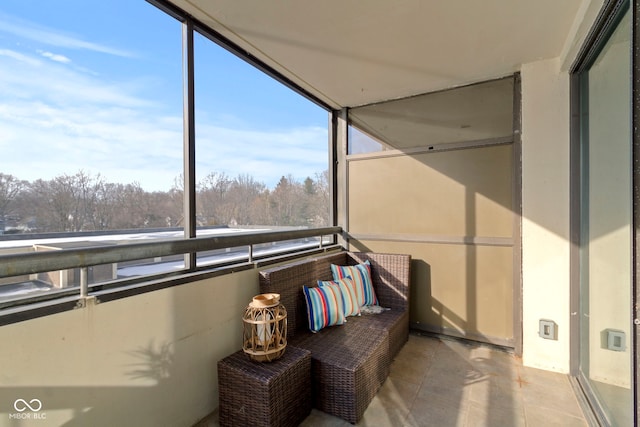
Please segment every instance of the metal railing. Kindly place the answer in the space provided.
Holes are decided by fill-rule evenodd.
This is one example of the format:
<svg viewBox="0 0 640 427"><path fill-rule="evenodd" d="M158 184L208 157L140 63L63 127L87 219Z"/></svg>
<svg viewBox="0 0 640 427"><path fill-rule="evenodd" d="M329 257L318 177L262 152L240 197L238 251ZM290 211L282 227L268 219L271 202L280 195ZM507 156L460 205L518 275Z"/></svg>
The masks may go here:
<svg viewBox="0 0 640 427"><path fill-rule="evenodd" d="M189 239L181 238L166 239L140 243L122 244L106 247L100 246L42 252L34 252L4 255L0 255L0 278L79 268L80 272L80 297L88 296L87 272L89 267L98 265L175 255L189 254L220 249L248 246L247 262L253 262L254 252L254 245L315 237L319 237L318 248L323 249L323 236L335 235L342 233L342 227L329 227L276 231L262 231L238 234L201 237L197 237ZM191 271L185 268L185 272Z"/></svg>

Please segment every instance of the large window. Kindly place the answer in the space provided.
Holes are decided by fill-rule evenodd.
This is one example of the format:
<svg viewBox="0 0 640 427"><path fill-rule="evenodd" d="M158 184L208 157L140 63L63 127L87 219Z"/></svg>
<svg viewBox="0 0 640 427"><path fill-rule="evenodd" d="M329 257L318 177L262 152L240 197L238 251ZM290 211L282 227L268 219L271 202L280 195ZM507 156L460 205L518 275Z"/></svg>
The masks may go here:
<svg viewBox="0 0 640 427"><path fill-rule="evenodd" d="M0 148L4 161L0 167L0 255L9 254L118 247L129 243L183 238L186 224L197 226L197 237L243 235L257 231L329 226L328 142L327 111L211 41L211 30L200 27L194 33L195 81L191 82L183 62L191 53L182 49L185 25L179 11L172 16L142 0L39 2L37 8L30 2L11 0L3 3L0 18ZM128 284L137 277L177 272L188 267L181 252L163 256L149 256L87 267L66 267L47 272L0 277L0 308L34 297L66 295ZM244 262L249 258L319 245L319 236L311 236L292 241L198 250L198 266ZM194 83L195 103L195 186L187 179L194 171L184 158L185 146L185 82ZM185 204L185 191L196 200L195 211Z"/></svg>
<svg viewBox="0 0 640 427"><path fill-rule="evenodd" d="M70 232L179 226L182 214L182 199L174 194L176 180L182 172L182 139L181 34L180 23L144 1L74 1L38 3L8 0L3 2L0 21L0 126L3 130L0 140L3 161L0 170L0 234Z"/></svg>
<svg viewBox="0 0 640 427"><path fill-rule="evenodd" d="M153 229L168 229L176 236L182 236L183 202L178 183L182 172L182 100L181 23L144 1L108 1L27 2L10 0L2 3L0 18L0 142L3 161L0 167L0 253L29 253L98 246L108 247L159 235L143 233ZM63 269L35 274L0 278L0 301L63 292L80 285L80 269ZM86 275L89 285L132 275L131 264L91 266ZM163 264L154 271L172 271L176 266ZM124 229L139 231L126 234L113 232ZM139 260L136 266L154 260Z"/></svg>
<svg viewBox="0 0 640 427"><path fill-rule="evenodd" d="M327 173L328 162L327 145L327 112L215 44L200 34L195 35L196 142L196 175L198 182L198 225L275 226L316 226L327 225L328 218Z"/></svg>
<svg viewBox="0 0 640 427"><path fill-rule="evenodd" d="M327 112L212 42L197 32L194 39L195 81L196 178L196 226L221 226L228 232L246 232L254 230L283 229L294 227L315 227L328 225L329 209ZM290 250L317 243L303 240L256 247L256 254L277 250ZM199 264L214 262L218 257L203 252L199 258ZM246 248L233 248L228 257L245 256ZM198 235L213 231L200 229Z"/></svg>

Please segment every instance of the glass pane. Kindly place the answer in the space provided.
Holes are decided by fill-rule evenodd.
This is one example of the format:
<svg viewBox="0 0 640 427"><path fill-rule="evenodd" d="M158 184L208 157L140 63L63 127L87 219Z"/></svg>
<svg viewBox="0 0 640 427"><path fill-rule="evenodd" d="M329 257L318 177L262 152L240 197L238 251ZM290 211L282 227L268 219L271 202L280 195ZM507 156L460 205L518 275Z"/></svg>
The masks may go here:
<svg viewBox="0 0 640 427"><path fill-rule="evenodd" d="M513 132L513 77L504 79L391 101L354 108L349 111L349 117L351 124L372 137L382 142L388 149L409 149L448 143L471 141L511 136ZM383 146L371 145L365 140L355 138L350 141L349 154L382 150Z"/></svg>
<svg viewBox="0 0 640 427"><path fill-rule="evenodd" d="M139 231L170 227L182 234L182 196L174 181L182 172L182 99L181 24L148 2L127 0L44 2L4 0L0 14L0 155L3 160L0 167L0 252L5 253L73 248L119 243L125 238L111 236L114 230L131 229ZM0 294L14 287L13 295L43 292L77 285L79 275L73 270L18 278L2 278ZM119 275L111 265L91 268L88 277L91 284Z"/></svg>
<svg viewBox="0 0 640 427"><path fill-rule="evenodd" d="M197 211L197 235L302 227L328 226L330 205L328 175L328 114L324 110L230 53L200 34L195 34L196 147ZM198 264L222 261L232 255L199 254ZM233 251L248 258L248 251Z"/></svg>
<svg viewBox="0 0 640 427"><path fill-rule="evenodd" d="M351 124L348 126L348 154L363 154L382 151L390 149L380 141L369 135Z"/></svg>
<svg viewBox="0 0 640 427"><path fill-rule="evenodd" d="M581 369L612 425L626 426L632 424L631 321L632 199L631 178L632 174L631 153L631 71L630 14L628 11L583 79L582 89L588 97L583 109L589 120L584 124L583 155L585 171L583 178L583 207L581 301Z"/></svg>

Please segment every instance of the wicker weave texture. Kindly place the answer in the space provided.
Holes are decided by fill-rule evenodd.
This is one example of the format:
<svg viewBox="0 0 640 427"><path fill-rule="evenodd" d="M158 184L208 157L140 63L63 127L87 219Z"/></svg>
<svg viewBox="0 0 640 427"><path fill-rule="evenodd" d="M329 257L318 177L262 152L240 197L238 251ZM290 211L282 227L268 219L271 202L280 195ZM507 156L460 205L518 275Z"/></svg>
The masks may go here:
<svg viewBox="0 0 640 427"><path fill-rule="evenodd" d="M380 329L387 331L389 335L389 357L392 361L408 340L409 330L409 311L391 310L378 314L364 314L359 317L348 317L348 328L354 328L366 333L363 328Z"/></svg>
<svg viewBox="0 0 640 427"><path fill-rule="evenodd" d="M319 280L332 280L333 278L330 266L331 264L340 265L354 265L355 263L351 261L351 258L348 254L348 252L341 252L337 253L319 257L314 260L314 269L315 276Z"/></svg>
<svg viewBox="0 0 640 427"><path fill-rule="evenodd" d="M310 350L312 354L314 405L319 409L342 418L352 423L358 422L388 374L390 362L408 340L409 328L409 288L411 259L409 255L339 252L262 271L259 276L261 293L278 293L289 314L288 343ZM379 315L366 315L350 318L345 325L326 328L315 334L309 333L306 306L301 286L316 286L318 280L328 280L332 278L330 265L353 265L369 260L371 264L373 286L381 306L392 309Z"/></svg>
<svg viewBox="0 0 640 427"><path fill-rule="evenodd" d="M396 309L405 310L409 310L410 274L410 269L411 259L410 255L367 253L352 253L348 256L353 264L361 263L367 260L371 263L372 277L375 292L381 306Z"/></svg>
<svg viewBox="0 0 640 427"><path fill-rule="evenodd" d="M330 264L343 265L354 265L370 260L373 285L381 306L393 309L391 313L386 313L382 315L364 316L368 322L372 322L371 326L385 329L389 331L390 351L390 357L394 358L407 341L409 334L409 317L410 271L411 259L410 255L373 253L358 253L342 252L337 254L333 254L315 259L315 274L318 280L329 280L332 274Z"/></svg>
<svg viewBox="0 0 640 427"><path fill-rule="evenodd" d="M241 351L235 353L218 362L220 426L297 426L310 414L312 402L311 389L311 359L309 351L291 346L288 346L283 357L274 362L262 363L252 361Z"/></svg>
<svg viewBox="0 0 640 427"><path fill-rule="evenodd" d="M314 263L308 260L305 260L300 262L292 263L260 272L259 279L261 293L276 293L280 294L280 303L285 306L288 314L288 326L287 335L290 339L296 336L298 330L304 331L308 329L307 312L304 297L302 290L302 286L315 286L314 275Z"/></svg>
<svg viewBox="0 0 640 427"><path fill-rule="evenodd" d="M387 331L370 329L364 333L360 328L333 328L329 333L312 335L299 344L312 352L312 369L314 406L323 411L341 418L351 423L357 423L362 417L367 407L388 375L390 363L388 355L389 344Z"/></svg>

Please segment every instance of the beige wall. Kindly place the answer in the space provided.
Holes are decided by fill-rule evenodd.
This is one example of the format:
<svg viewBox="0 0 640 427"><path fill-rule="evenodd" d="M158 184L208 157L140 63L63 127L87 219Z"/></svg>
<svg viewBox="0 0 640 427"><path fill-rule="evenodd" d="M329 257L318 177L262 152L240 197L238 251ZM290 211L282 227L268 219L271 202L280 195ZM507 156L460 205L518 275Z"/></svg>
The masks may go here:
<svg viewBox="0 0 640 427"><path fill-rule="evenodd" d="M523 363L528 366L568 373L569 369L569 322L570 318L569 255L569 82L568 73L559 71L559 60L553 59L524 65L521 72L522 86L522 263L523 289ZM558 325L558 341L547 340L538 336L538 319L551 319Z"/></svg>
<svg viewBox="0 0 640 427"><path fill-rule="evenodd" d="M513 255L511 247L497 247L478 245L453 245L363 240L353 242L354 249L367 251L395 253L408 253L412 255L412 284L410 308L411 320L416 328L456 336L503 345L513 346L513 312L512 275Z"/></svg>
<svg viewBox="0 0 640 427"><path fill-rule="evenodd" d="M569 153L570 146L569 85L569 71L603 4L603 0L583 0L561 54L558 58L544 60L521 65L522 91L522 257L523 299L523 363L528 366L565 373L569 373L570 351L569 331L571 314L570 299L570 205L569 178L570 174ZM538 319L552 319L558 324L558 341L544 340L538 336Z"/></svg>
<svg viewBox="0 0 640 427"><path fill-rule="evenodd" d="M9 419L16 399L41 399L47 425L92 426L134 425L139 426L189 426L218 407L217 361L241 347L241 317L244 307L258 291L257 270L249 270L75 310L4 326L0 330L0 426L24 425Z"/></svg>
<svg viewBox="0 0 640 427"><path fill-rule="evenodd" d="M349 233L357 238L351 241L353 249L412 254L413 259L411 320L417 328L505 345L514 346L513 313L513 218L512 145L505 145L452 151L382 157L354 157L349 162L348 199Z"/></svg>
<svg viewBox="0 0 640 427"><path fill-rule="evenodd" d="M445 152L439 152L351 161L349 165L349 232L354 233L392 233L463 236L512 237L512 206L511 145Z"/></svg>

